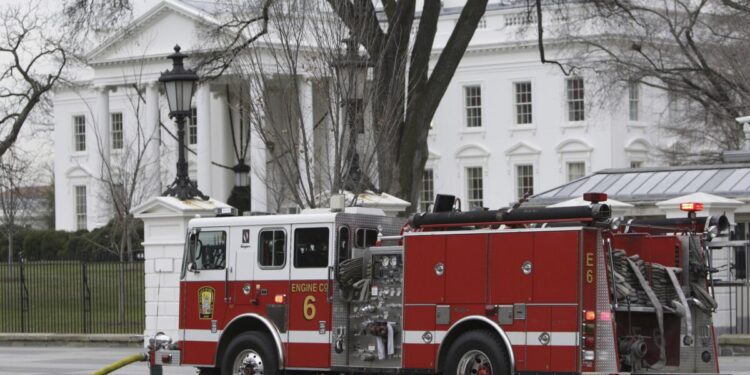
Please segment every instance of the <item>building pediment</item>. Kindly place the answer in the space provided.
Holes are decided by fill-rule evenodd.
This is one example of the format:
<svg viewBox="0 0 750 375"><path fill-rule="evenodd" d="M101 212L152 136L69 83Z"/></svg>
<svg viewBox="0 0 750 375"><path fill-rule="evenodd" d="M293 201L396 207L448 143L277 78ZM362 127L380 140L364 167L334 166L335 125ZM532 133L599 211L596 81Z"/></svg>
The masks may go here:
<svg viewBox="0 0 750 375"><path fill-rule="evenodd" d="M82 166L78 165L74 165L67 170L65 172L65 176L68 178L83 178L90 177L92 174L87 169Z"/></svg>
<svg viewBox="0 0 750 375"><path fill-rule="evenodd" d="M537 155L541 153L541 150L527 143L522 141L517 143L506 150L505 153L508 156L520 156Z"/></svg>
<svg viewBox="0 0 750 375"><path fill-rule="evenodd" d="M430 149L428 149L428 160L436 160L440 159L441 155L438 153Z"/></svg>
<svg viewBox="0 0 750 375"><path fill-rule="evenodd" d="M481 145L477 144L469 144L460 147L456 152L455 155L456 158L485 158L490 156L490 151L485 147Z"/></svg>
<svg viewBox="0 0 750 375"><path fill-rule="evenodd" d="M585 141L581 139L568 139L559 143L555 148L557 152L562 153L585 152L589 152L593 150L593 147Z"/></svg>
<svg viewBox="0 0 750 375"><path fill-rule="evenodd" d="M625 148L626 151L631 152L636 152L647 153L651 147L649 142L642 138L637 138L628 143L628 144Z"/></svg>
<svg viewBox="0 0 750 375"><path fill-rule="evenodd" d="M188 51L205 49L204 42L199 34L210 25L214 25L218 22L207 13L184 3L173 0L164 0L131 23L121 32L108 39L88 53L86 57L92 66L110 63L119 63L136 60L142 60L150 58L162 58L172 52L174 45L179 44L183 47L183 51Z"/></svg>

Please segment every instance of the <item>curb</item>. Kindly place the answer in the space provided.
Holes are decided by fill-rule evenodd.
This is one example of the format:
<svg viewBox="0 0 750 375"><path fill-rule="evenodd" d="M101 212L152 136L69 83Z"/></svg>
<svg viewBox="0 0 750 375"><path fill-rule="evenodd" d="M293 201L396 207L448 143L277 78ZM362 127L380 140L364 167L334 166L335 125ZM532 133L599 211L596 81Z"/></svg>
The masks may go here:
<svg viewBox="0 0 750 375"><path fill-rule="evenodd" d="M91 334L51 334L29 333L0 333L0 346L60 346L83 347L137 347L142 348L144 340L143 335Z"/></svg>
<svg viewBox="0 0 750 375"><path fill-rule="evenodd" d="M721 356L750 356L750 335L730 334L724 334L719 336L718 341Z"/></svg>

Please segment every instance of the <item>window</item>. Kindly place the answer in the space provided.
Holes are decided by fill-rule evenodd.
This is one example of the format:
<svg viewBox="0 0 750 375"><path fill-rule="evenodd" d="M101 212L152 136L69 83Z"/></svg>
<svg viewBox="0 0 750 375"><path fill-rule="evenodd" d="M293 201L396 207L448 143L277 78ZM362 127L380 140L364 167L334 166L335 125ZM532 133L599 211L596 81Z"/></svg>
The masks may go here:
<svg viewBox="0 0 750 375"><path fill-rule="evenodd" d="M118 112L119 113L111 113L111 145L112 149L118 150L123 148L123 118L122 113Z"/></svg>
<svg viewBox="0 0 750 375"><path fill-rule="evenodd" d="M349 244L350 239L349 235L350 231L348 226L343 226L339 228L338 249L338 261L340 262L349 259L351 255L351 248Z"/></svg>
<svg viewBox="0 0 750 375"><path fill-rule="evenodd" d="M197 117L197 110L194 106L191 111L190 119L188 123L188 143L192 145L197 144L198 132L197 128L198 124Z"/></svg>
<svg viewBox="0 0 750 375"><path fill-rule="evenodd" d="M532 115L532 101L531 82L517 82L514 84L515 98L515 104L516 124L532 124L533 120Z"/></svg>
<svg viewBox="0 0 750 375"><path fill-rule="evenodd" d="M87 230L87 215L86 186L75 186L76 217L76 230Z"/></svg>
<svg viewBox="0 0 750 375"><path fill-rule="evenodd" d="M573 122L585 120L584 111L584 83L582 78L578 77L579 78L571 78L566 80L567 92L568 116L568 121Z"/></svg>
<svg viewBox="0 0 750 375"><path fill-rule="evenodd" d="M487 22L485 17L482 17L479 21L477 25L477 29L485 29L487 26Z"/></svg>
<svg viewBox="0 0 750 375"><path fill-rule="evenodd" d="M328 228L302 228L295 230L294 255L294 266L297 268L319 268L328 266L328 244L329 232Z"/></svg>
<svg viewBox="0 0 750 375"><path fill-rule="evenodd" d="M358 248L365 248L373 246L377 243L378 231L375 229L365 229L359 228L355 233L355 246Z"/></svg>
<svg viewBox="0 0 750 375"><path fill-rule="evenodd" d="M73 116L74 128L74 151L86 151L86 127L85 118L83 115Z"/></svg>
<svg viewBox="0 0 750 375"><path fill-rule="evenodd" d="M585 162L567 162L567 181L569 182L580 178L585 176Z"/></svg>
<svg viewBox="0 0 750 375"><path fill-rule="evenodd" d="M481 127L482 125L481 91L481 86L477 85L464 87L465 100L466 116L466 127Z"/></svg>
<svg viewBox="0 0 750 375"><path fill-rule="evenodd" d="M641 161L631 161L630 164L630 168L641 168L643 164L643 162Z"/></svg>
<svg viewBox="0 0 750 375"><path fill-rule="evenodd" d="M191 260L192 266L191 270L219 270L225 268L226 246L226 232L222 231L201 231L194 235L190 237Z"/></svg>
<svg viewBox="0 0 750 375"><path fill-rule="evenodd" d="M629 101L629 121L639 121L640 93L640 87L638 81L630 81L628 85Z"/></svg>
<svg viewBox="0 0 750 375"><path fill-rule="evenodd" d="M469 209L479 208L483 208L483 184L482 167L471 167L466 169L467 179L467 202Z"/></svg>
<svg viewBox="0 0 750 375"><path fill-rule="evenodd" d="M427 212L434 198L434 188L433 169L426 169L423 171L422 182L422 190L420 194L420 198L419 207L420 212Z"/></svg>
<svg viewBox="0 0 750 375"><path fill-rule="evenodd" d="M516 178L517 194L517 198L522 198L527 193L532 196L534 191L533 182L533 165L527 164L523 165L516 165Z"/></svg>
<svg viewBox="0 0 750 375"><path fill-rule="evenodd" d="M269 267L282 268L285 263L285 253L286 235L284 231L276 229L277 230L263 230L260 232L258 248L258 264L262 267Z"/></svg>
<svg viewBox="0 0 750 375"><path fill-rule="evenodd" d="M748 265L748 244L737 246L733 247L734 257L734 280L743 280L747 279ZM735 228L735 230L731 232L730 237L731 240L747 240L750 236L748 233L748 223L742 222L737 222Z"/></svg>

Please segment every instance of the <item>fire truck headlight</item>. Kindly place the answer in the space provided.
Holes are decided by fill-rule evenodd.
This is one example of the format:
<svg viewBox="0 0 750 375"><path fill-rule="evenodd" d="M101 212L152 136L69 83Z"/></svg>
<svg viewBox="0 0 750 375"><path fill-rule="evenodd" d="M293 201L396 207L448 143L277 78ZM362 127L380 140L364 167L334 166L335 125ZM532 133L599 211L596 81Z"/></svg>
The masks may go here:
<svg viewBox="0 0 750 375"><path fill-rule="evenodd" d="M163 332L158 332L149 340L150 346L153 350L165 349L169 349L170 344L172 343L172 339Z"/></svg>

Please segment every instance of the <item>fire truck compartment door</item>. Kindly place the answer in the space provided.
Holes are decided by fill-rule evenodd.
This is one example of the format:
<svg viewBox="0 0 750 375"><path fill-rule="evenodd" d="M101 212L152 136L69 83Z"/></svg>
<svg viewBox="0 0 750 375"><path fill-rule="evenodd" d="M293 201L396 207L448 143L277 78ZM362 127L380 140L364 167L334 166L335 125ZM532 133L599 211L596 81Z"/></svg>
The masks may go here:
<svg viewBox="0 0 750 375"><path fill-rule="evenodd" d="M335 234L332 223L293 225L291 229L291 244L288 303L289 329L287 333L287 368L329 368L331 356L331 305L328 299L329 276L328 267L332 265L335 254L334 248Z"/></svg>
<svg viewBox="0 0 750 375"><path fill-rule="evenodd" d="M511 342L516 364L516 370L521 371L526 369L526 327L527 321L526 304L532 301L533 263L534 234L530 232L497 232L489 235L489 274L488 272L490 304L512 307L512 320L508 321L504 319L500 326L506 331ZM523 266L531 264L529 273L529 267Z"/></svg>
<svg viewBox="0 0 750 375"><path fill-rule="evenodd" d="M404 304L430 304L443 303L445 298L445 273L453 272L451 266L446 264L446 235L415 235L406 237L405 255L404 300Z"/></svg>

